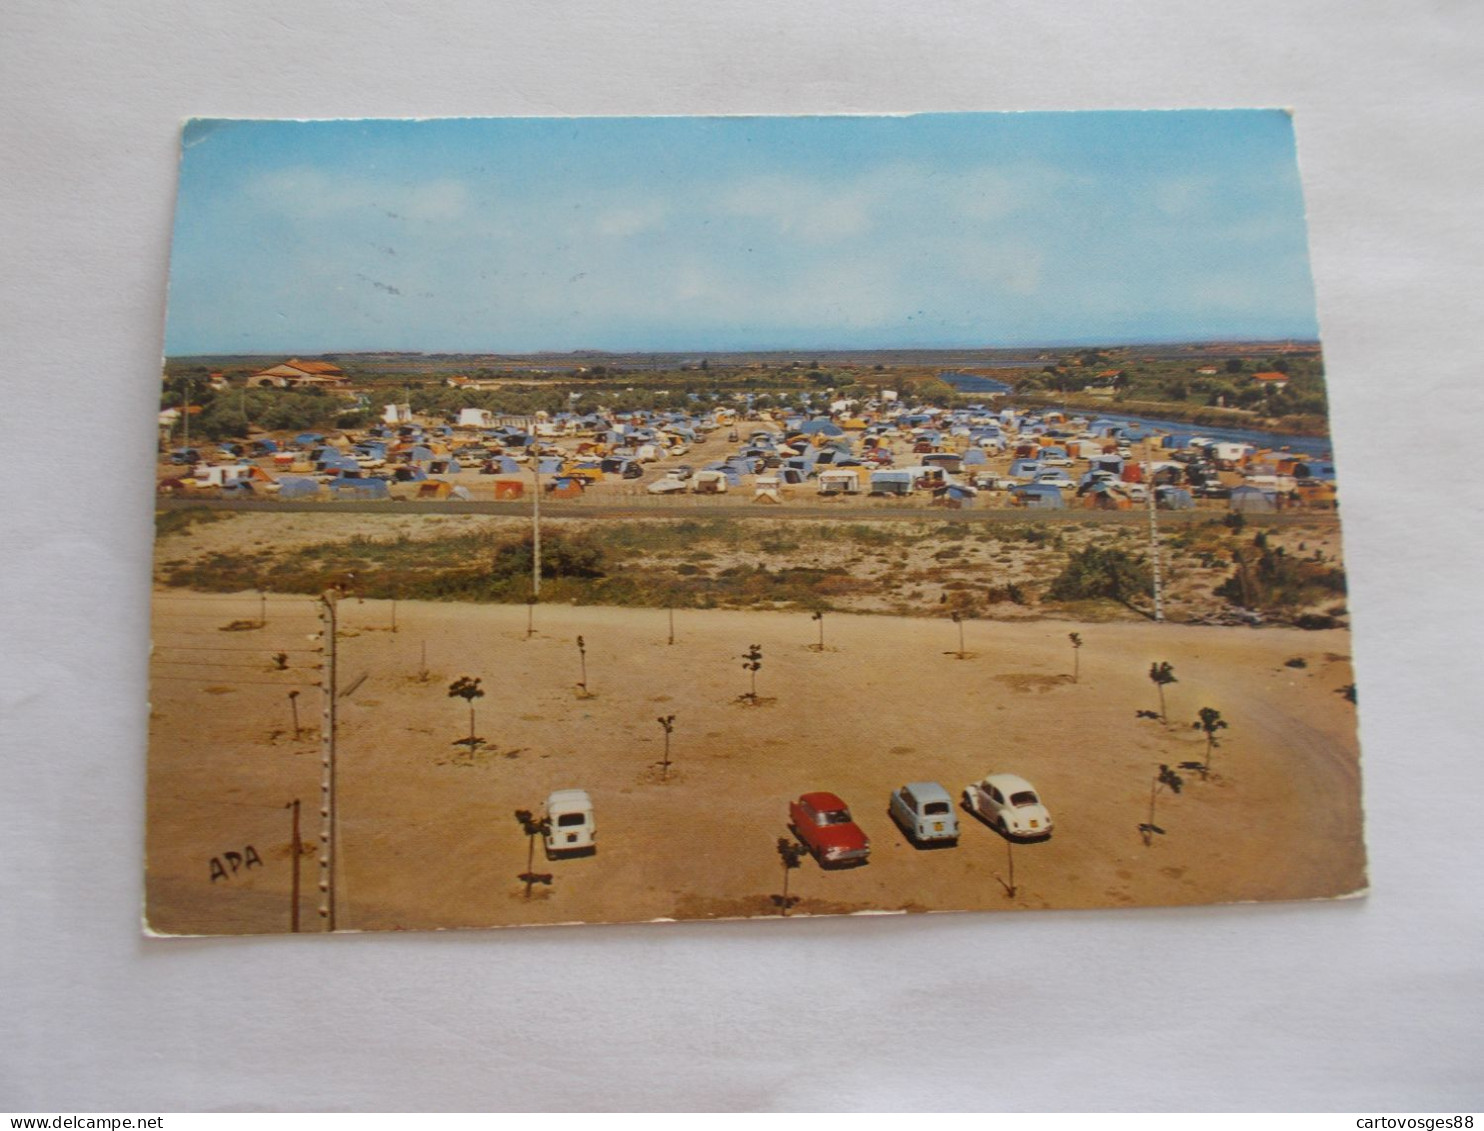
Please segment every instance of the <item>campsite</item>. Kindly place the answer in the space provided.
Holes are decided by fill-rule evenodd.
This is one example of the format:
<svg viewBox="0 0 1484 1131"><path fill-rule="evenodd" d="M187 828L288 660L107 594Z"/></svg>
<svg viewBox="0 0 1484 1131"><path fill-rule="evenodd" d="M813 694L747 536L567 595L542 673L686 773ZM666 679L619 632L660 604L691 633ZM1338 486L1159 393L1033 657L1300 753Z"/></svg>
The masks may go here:
<svg viewBox="0 0 1484 1131"><path fill-rule="evenodd" d="M999 401L880 394L767 409L743 396L693 412L636 410L502 417L485 408L430 415L388 403L381 424L355 431L267 433L212 445L162 433L155 572L146 915L160 933L415 929L571 922L1169 904L1342 896L1364 889L1354 702L1333 465L1317 441L1269 445ZM1057 822L1049 840L1015 844L967 812L955 847L923 852L885 817L888 796L905 782L937 783L953 798L991 772L1033 781ZM839 794L873 843L868 863L848 869L782 865L789 801L817 789ZM561 790L585 790L599 831L592 854L548 860L537 849L543 800ZM1157 664L1172 666L1170 685L1150 682ZM332 606L335 658L325 655Z"/></svg>

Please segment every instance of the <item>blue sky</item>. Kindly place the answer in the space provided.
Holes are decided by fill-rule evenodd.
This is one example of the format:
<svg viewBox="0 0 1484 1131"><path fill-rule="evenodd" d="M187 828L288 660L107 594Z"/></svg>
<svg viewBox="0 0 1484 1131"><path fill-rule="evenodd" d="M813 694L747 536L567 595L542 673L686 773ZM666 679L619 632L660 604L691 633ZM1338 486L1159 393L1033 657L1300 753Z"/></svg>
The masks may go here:
<svg viewBox="0 0 1484 1131"><path fill-rule="evenodd" d="M194 120L184 128L166 338L166 354L347 352L361 349L484 352L950 347L1318 336L1291 119L1280 110L915 115L902 117L491 119L293 122Z"/></svg>

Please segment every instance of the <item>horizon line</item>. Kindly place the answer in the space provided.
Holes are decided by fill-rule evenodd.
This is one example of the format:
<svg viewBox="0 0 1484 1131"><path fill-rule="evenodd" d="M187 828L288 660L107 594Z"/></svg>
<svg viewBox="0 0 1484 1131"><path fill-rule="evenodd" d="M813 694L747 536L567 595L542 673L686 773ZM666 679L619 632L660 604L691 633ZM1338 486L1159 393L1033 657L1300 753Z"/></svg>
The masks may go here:
<svg viewBox="0 0 1484 1131"><path fill-rule="evenodd" d="M1038 342L1018 345L864 346L837 346L831 345L715 348L636 348L614 349L591 346L514 351L489 349L404 349L377 347L336 348L314 350L252 349L195 351L162 354L165 359L191 357L246 356L321 357L331 355L376 355L498 357L555 357L585 355L603 355L608 356L830 353L835 354L908 352L921 353L974 352L1015 352L1031 350L1112 349L1130 349L1147 346L1202 345L1254 346L1283 344L1322 347L1322 339L1302 336L1273 336L1269 337L1219 337L1146 339L1126 341L1102 340Z"/></svg>

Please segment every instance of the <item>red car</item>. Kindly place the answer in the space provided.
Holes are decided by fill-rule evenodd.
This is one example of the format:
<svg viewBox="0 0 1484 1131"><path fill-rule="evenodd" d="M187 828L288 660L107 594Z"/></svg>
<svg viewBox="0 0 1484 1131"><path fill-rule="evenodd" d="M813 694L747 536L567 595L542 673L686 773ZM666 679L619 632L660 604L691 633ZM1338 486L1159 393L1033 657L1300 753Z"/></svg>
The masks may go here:
<svg viewBox="0 0 1484 1131"><path fill-rule="evenodd" d="M790 829L822 866L865 863L869 855L870 843L866 835L854 821L845 802L835 794L826 792L810 792L802 795L790 805Z"/></svg>

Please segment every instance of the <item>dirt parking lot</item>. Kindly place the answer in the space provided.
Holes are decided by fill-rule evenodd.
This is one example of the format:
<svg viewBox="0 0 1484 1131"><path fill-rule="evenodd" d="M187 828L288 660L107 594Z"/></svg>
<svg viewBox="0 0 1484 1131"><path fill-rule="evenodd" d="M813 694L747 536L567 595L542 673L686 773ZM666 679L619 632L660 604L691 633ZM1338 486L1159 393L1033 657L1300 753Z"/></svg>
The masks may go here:
<svg viewBox="0 0 1484 1131"><path fill-rule="evenodd" d="M1351 681L1348 633L1139 624L1084 625L1076 684L1067 621L967 622L962 659L955 625L944 619L827 615L822 652L816 624L804 613L680 611L672 645L665 611L538 606L529 639L526 607L405 602L390 603L344 599L339 610L337 926L343 930L411 929L773 915L783 876L776 847L792 796L819 788L842 794L874 843L869 865L826 873L809 859L789 878L799 914L1092 907L1325 897L1357 892L1365 883L1354 707L1337 690ZM290 801L303 801L303 930L319 930L316 853L321 770L316 603L307 597L269 597L264 627L224 627L257 622L260 598L159 591L155 595L147 879L148 922L160 933L270 933L290 927ZM1052 840L1013 846L967 815L957 848L915 849L885 816L889 791L907 780L938 780L953 794L990 771L1015 771L1036 784L1057 822ZM600 845L593 857L535 863L554 878L525 897L526 840L512 814L567 786L588 789L595 803ZM1153 843L1140 839L1158 764L1200 759L1205 743L1192 723L1205 705L1228 721L1209 782L1188 771L1181 794L1160 791ZM460 675L482 679L475 728L486 743L469 756L467 704L447 691ZM1167 660L1179 681L1166 688L1169 724L1136 716L1159 705L1149 666ZM740 656L754 643L762 647L755 706ZM675 715L670 775L661 780L662 716ZM582 691L578 635L586 647L588 693ZM290 692L297 691L301 736L294 740Z"/></svg>

